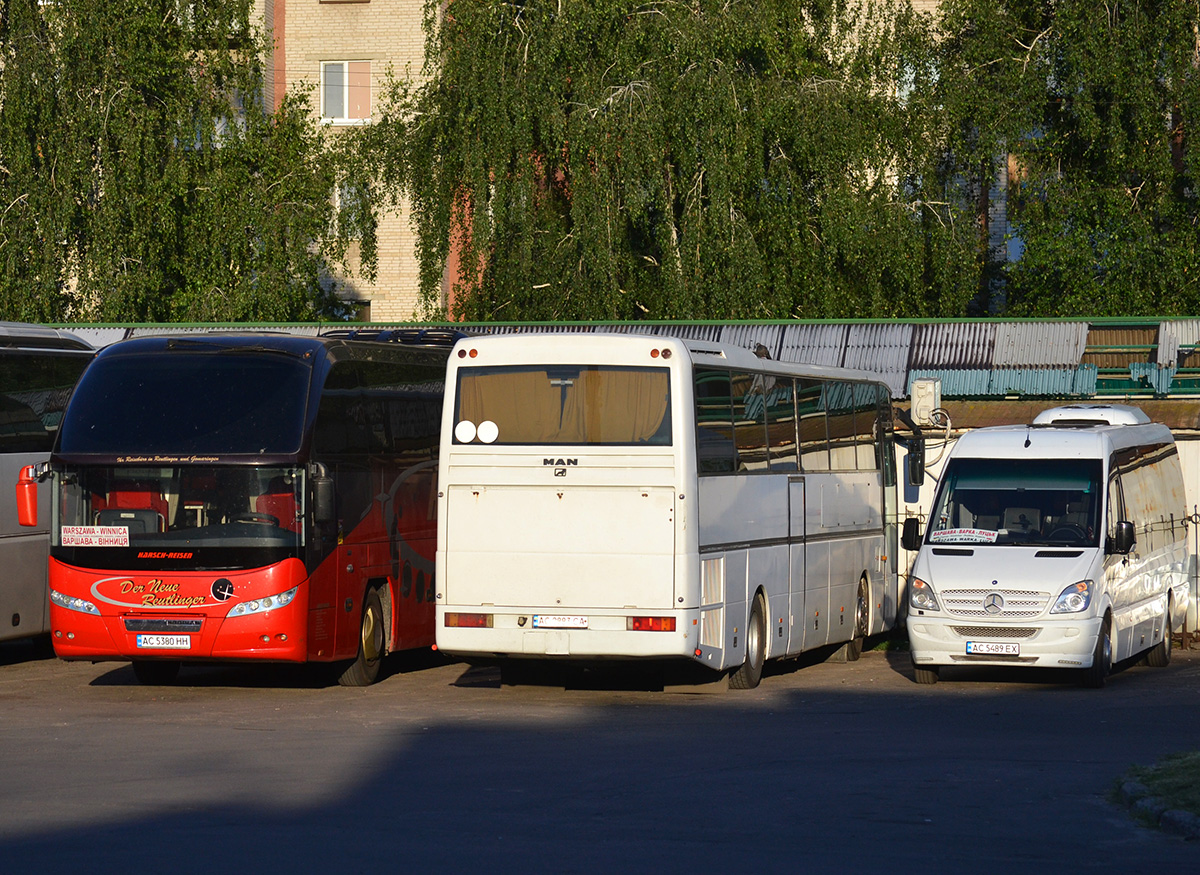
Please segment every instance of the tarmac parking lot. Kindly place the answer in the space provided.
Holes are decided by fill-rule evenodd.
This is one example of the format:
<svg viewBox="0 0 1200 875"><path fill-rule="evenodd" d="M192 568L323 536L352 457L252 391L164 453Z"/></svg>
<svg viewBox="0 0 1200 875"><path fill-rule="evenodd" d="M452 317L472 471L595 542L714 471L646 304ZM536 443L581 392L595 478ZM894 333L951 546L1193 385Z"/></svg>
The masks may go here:
<svg viewBox="0 0 1200 875"><path fill-rule="evenodd" d="M809 660L774 666L755 691L639 689L628 674L576 676L567 686L502 686L496 669L474 668L424 652L391 656L384 679L368 689L340 688L301 666L188 666L172 687L140 686L127 664L64 663L25 642L0 644L0 856L6 871L107 872L652 871L1030 871L1144 871L1149 865L1196 866L1200 845L1142 826L1110 798L1114 783L1132 764L1148 764L1169 753L1200 748L1200 651L1178 651L1169 668L1122 667L1101 691L1081 689L1065 674L958 669L933 687L914 684L906 652L874 650L849 665Z"/></svg>

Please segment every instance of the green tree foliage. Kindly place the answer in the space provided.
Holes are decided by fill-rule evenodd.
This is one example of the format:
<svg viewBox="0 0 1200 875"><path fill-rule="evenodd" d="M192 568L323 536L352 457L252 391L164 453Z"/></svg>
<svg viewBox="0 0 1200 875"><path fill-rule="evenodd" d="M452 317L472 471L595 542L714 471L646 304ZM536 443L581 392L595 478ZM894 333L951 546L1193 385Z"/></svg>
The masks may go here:
<svg viewBox="0 0 1200 875"><path fill-rule="evenodd" d="M249 24L250 0L210 0L194 3L171 0L0 0L0 101L0 318L36 321L219 321L303 319L338 311L337 303L320 284L328 265L317 242L325 239L334 225L330 197L335 177L304 97L292 97L273 115L262 104L261 38Z"/></svg>
<svg viewBox="0 0 1200 875"><path fill-rule="evenodd" d="M359 149L382 163L378 182L410 196L418 230L423 292L436 301L453 237L462 245L467 280L457 288L457 316L473 319L805 318L960 315L979 285L977 235L969 209L948 195L940 158L916 146L927 141L926 120L905 98L902 79L929 80L929 24L899 5L820 0L527 0L456 0L427 7L429 78L417 89L398 87L381 123L361 132Z"/></svg>
<svg viewBox="0 0 1200 875"><path fill-rule="evenodd" d="M1200 153L1191 147L1200 115L1200 11L1195 0L1130 0L1100 4L1086 0L943 0L945 38L938 47L939 80L929 94L942 113L945 151L961 176L993 181L997 162L1009 154L1015 171L1007 192L1011 229L1025 249L1020 259L1005 268L1009 314L1027 316L1194 314L1200 307Z"/></svg>

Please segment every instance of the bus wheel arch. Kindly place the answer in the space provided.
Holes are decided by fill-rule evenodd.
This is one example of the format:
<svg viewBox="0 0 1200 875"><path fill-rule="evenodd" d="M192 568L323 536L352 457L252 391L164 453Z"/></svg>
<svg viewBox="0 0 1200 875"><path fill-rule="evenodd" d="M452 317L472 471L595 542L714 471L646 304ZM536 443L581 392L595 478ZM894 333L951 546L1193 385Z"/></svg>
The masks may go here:
<svg viewBox="0 0 1200 875"><path fill-rule="evenodd" d="M379 587L372 587L367 589L364 599L360 623L360 631L357 657L344 669L337 681L344 686L369 686L377 679L383 658L387 651L387 623Z"/></svg>
<svg viewBox="0 0 1200 875"><path fill-rule="evenodd" d="M758 686L761 679L766 657L767 640L766 601L763 591L759 588L754 595L745 630L745 656L742 663L729 677L729 687L733 689L752 689Z"/></svg>

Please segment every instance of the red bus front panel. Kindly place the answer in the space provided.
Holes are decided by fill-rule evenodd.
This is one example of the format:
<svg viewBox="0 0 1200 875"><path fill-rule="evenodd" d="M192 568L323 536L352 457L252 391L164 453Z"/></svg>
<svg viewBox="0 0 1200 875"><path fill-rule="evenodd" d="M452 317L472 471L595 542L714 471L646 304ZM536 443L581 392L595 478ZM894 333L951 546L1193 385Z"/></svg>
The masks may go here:
<svg viewBox="0 0 1200 875"><path fill-rule="evenodd" d="M292 558L263 568L246 571L186 571L118 573L81 569L50 559L51 627L55 651L60 658L71 660L174 659L185 660L262 660L300 662L307 660L308 594L304 564Z"/></svg>

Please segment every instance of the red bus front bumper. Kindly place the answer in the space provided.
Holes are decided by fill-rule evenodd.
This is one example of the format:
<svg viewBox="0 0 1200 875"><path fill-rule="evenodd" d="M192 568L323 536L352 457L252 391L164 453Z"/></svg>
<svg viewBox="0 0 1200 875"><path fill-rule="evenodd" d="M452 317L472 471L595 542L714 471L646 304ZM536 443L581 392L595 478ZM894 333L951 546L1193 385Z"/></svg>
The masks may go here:
<svg viewBox="0 0 1200 875"><path fill-rule="evenodd" d="M294 558L272 566L243 572L102 572L72 567L51 558L49 578L52 592L50 614L52 638L56 654L62 659L94 661L148 659L211 661L257 660L303 662L307 660L308 595L304 565ZM243 611L268 604L266 600L298 587L288 604L231 616L240 604ZM84 611L65 607L56 602L55 593L84 603Z"/></svg>

